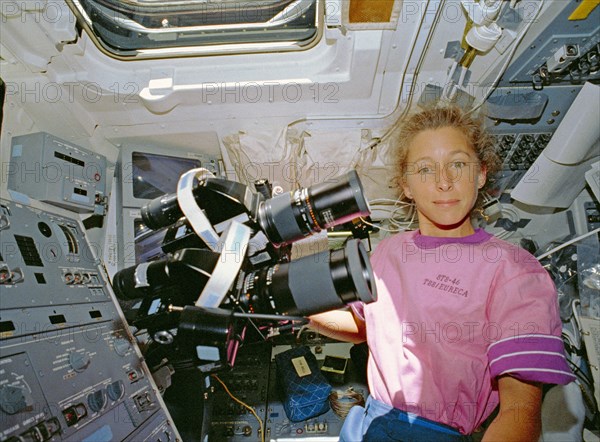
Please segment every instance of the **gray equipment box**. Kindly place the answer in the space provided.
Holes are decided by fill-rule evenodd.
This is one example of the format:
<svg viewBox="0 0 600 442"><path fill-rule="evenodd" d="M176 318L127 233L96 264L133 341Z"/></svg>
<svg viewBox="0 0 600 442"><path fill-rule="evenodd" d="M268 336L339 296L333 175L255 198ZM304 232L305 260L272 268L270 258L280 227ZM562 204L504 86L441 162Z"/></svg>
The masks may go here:
<svg viewBox="0 0 600 442"><path fill-rule="evenodd" d="M11 145L11 156L8 171L8 189L24 194L31 198L69 209L78 212L90 212L94 211L96 203L101 202L106 193L106 177L107 161L105 157L44 132L13 137Z"/></svg>

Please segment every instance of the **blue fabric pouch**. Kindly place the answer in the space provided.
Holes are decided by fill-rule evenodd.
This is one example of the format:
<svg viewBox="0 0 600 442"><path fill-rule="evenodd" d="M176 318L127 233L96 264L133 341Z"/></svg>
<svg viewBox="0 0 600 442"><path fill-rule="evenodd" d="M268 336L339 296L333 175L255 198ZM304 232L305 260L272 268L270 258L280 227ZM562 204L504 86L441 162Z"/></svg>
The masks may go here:
<svg viewBox="0 0 600 442"><path fill-rule="evenodd" d="M289 420L293 422L302 421L329 411L329 395L332 388L320 370L316 358L307 346L299 346L278 354L275 357L278 381L283 397L282 401L285 412Z"/></svg>

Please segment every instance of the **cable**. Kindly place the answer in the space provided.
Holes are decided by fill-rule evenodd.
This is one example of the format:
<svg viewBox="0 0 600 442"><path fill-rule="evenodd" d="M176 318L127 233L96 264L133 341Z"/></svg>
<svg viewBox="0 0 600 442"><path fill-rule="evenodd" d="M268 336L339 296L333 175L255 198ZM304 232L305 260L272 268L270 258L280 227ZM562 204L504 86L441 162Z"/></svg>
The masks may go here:
<svg viewBox="0 0 600 442"><path fill-rule="evenodd" d="M399 91L405 91L404 87L406 78L408 75L412 76L406 96L406 105L404 109L400 111L398 116L395 116L396 111L399 110L402 100L403 93L400 92L394 110L389 114L383 117L379 116L371 117L364 115L360 117L345 117L341 116L327 117L303 117L288 124L287 129L296 125L313 121L343 120L348 121L355 120L362 121L367 118L375 120L384 120L390 117L394 116L394 122L400 120L410 111L416 88L418 84L416 80L430 48L432 47L431 42L437 24L443 16L443 6L447 0L439 0L435 2L427 0L423 9L417 29L414 40L407 57L407 66L409 67L414 55L417 53L416 47L420 33L429 17L430 5L435 5L434 10L435 14L429 26L429 32L423 44L424 50L419 51L419 56L416 62L414 69L404 69L401 78ZM366 151L372 150L387 141L397 128L397 124L391 124L382 135L373 140L361 150ZM356 164L352 167L356 168Z"/></svg>
<svg viewBox="0 0 600 442"><path fill-rule="evenodd" d="M501 211L502 215L508 214L509 216L509 220L513 223L518 223L521 219L521 217L518 212L514 208L503 205L501 207Z"/></svg>
<svg viewBox="0 0 600 442"><path fill-rule="evenodd" d="M496 234L494 235L499 239L501 239L507 241L513 235L514 231L510 231L504 230L503 231Z"/></svg>
<svg viewBox="0 0 600 442"><path fill-rule="evenodd" d="M365 402L364 396L360 393L354 391L353 387L349 387L345 392L340 390L333 390L330 394L329 399L332 410L341 418L345 418L353 406L357 405L364 406Z"/></svg>
<svg viewBox="0 0 600 442"><path fill-rule="evenodd" d="M267 337L263 334L260 328L252 319L253 318L248 318L248 322L258 333L262 339L263 341L267 341ZM235 306L235 308L239 309L241 313L246 314L248 313L243 309L241 305L237 304L237 302L236 298L232 296L229 292L228 297L229 301L233 303Z"/></svg>
<svg viewBox="0 0 600 442"><path fill-rule="evenodd" d="M368 221L362 217L360 217L361 222L362 222L367 225L378 229L387 232L392 233L396 233L399 231L396 229L387 229L380 225L377 225Z"/></svg>
<svg viewBox="0 0 600 442"><path fill-rule="evenodd" d="M261 442L265 442L265 438L264 425L262 420L258 416L253 408L240 400L231 393L224 382L215 374L210 377L212 377L219 382L225 391L233 400L249 410L252 413L259 423L261 436Z"/></svg>
<svg viewBox="0 0 600 442"><path fill-rule="evenodd" d="M593 389L594 385L594 382L588 376L578 365L573 362L567 357L565 357L565 359L571 366L576 371L576 375L578 379L586 383L587 386Z"/></svg>
<svg viewBox="0 0 600 442"><path fill-rule="evenodd" d="M286 321L301 322L305 323L309 320L303 317L269 314L251 313L241 312L237 312L233 311L233 316L243 318L255 319L259 320L278 321Z"/></svg>
<svg viewBox="0 0 600 442"><path fill-rule="evenodd" d="M368 201L372 211L375 210L392 214L387 219L391 227L390 229L385 228L380 225L376 225L367 221L363 218L360 218L363 223L387 232L392 233L409 230L414 227L416 212L414 204L403 201L399 199L382 198L379 198Z"/></svg>
<svg viewBox="0 0 600 442"><path fill-rule="evenodd" d="M522 40L526 34L533 23L535 22L544 6L544 0L540 0L538 9L535 15L524 28L520 36L515 39L514 46L511 51L507 56L499 72L494 80L483 96L483 98L480 103L479 103L466 113L469 114L473 112L483 105L488 98L496 87L502 76L505 72L514 55Z"/></svg>
<svg viewBox="0 0 600 442"><path fill-rule="evenodd" d="M580 240L592 235L600 232L600 228L596 228L596 229L585 234L581 235L562 244L541 255L536 257L539 261L540 260L560 250L565 247L570 245Z"/></svg>
<svg viewBox="0 0 600 442"><path fill-rule="evenodd" d="M296 340L299 341L300 337L301 334L306 330L311 328L310 323L303 325L298 331L296 335Z"/></svg>
<svg viewBox="0 0 600 442"><path fill-rule="evenodd" d="M582 327L579 313L577 309L577 307L581 305L581 303L580 299L575 299L572 303L571 307L572 309L573 317L577 331L578 331L580 335L583 331L583 327Z"/></svg>

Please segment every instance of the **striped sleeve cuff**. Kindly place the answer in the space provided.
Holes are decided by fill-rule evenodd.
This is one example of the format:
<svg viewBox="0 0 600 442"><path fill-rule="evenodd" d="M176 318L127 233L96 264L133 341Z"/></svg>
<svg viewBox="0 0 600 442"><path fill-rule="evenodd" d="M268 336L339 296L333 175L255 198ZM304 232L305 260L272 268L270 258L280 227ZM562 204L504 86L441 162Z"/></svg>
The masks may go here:
<svg viewBox="0 0 600 442"><path fill-rule="evenodd" d="M567 384L576 379L569 367L564 355L564 344L560 337L549 335L534 334L505 339L492 343L488 348L488 356L490 363L490 370L492 378L508 374L520 380L553 384Z"/></svg>

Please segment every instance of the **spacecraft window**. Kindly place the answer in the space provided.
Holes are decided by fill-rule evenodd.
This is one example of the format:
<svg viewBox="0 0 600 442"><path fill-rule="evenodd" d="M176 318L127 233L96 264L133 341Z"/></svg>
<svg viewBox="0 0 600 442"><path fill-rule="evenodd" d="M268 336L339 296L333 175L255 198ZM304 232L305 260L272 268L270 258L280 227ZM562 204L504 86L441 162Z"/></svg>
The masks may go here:
<svg viewBox="0 0 600 442"><path fill-rule="evenodd" d="M118 58L129 58L168 57L222 53L263 52L306 49L316 43L321 33L323 18L323 0L194 0L190 1L172 0L84 0L74 1L68 0L68 4L77 17L80 25L103 51Z"/></svg>

